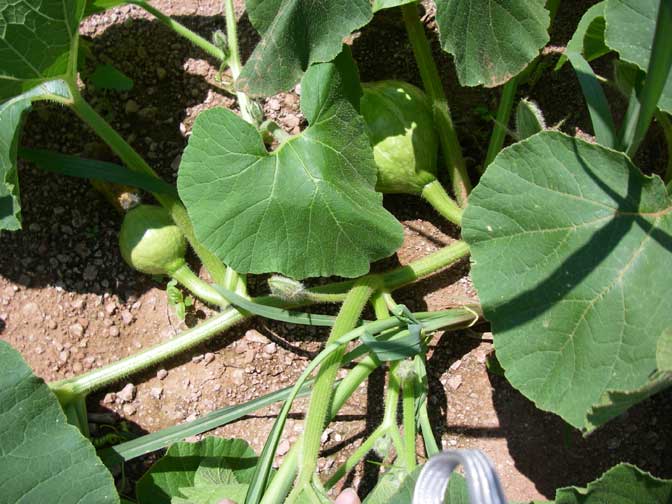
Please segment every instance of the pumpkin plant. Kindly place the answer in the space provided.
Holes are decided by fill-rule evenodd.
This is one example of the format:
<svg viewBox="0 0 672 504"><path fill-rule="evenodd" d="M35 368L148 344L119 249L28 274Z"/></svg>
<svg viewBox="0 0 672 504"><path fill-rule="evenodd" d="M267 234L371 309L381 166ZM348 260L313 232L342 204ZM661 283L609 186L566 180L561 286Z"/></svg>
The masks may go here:
<svg viewBox="0 0 672 504"><path fill-rule="evenodd" d="M0 229L11 232L22 227L17 157L64 174L131 185L147 192L160 206L142 205L127 211L120 233L120 253L131 267L149 275L166 275L216 310L215 315L172 339L82 375L44 385L8 345L0 342L0 405L1 445L0 502L29 502L37 500L120 502L107 468L169 446L168 453L139 480L133 498L140 503L212 503L227 499L240 503L329 502L326 494L374 448L389 467L365 502L408 502L421 464L416 453L416 436L422 436L426 458L440 451L429 417L426 354L431 334L490 322L498 359L509 382L542 409L558 415L586 434L672 383L671 343L672 301L666 291L672 280L672 215L670 162L664 175L644 175L633 161L654 117L664 130L671 150L672 46L664 38L672 28L672 7L667 0L603 0L586 11L558 66L568 61L577 73L592 122L595 143L546 129L542 111L526 99L515 103L519 85L546 70L544 48L559 1L435 0L441 48L453 55L458 81L464 86L503 87L487 154L477 167L466 163L416 0L246 1L247 15L262 39L243 67L240 61L233 0L223 0L227 30L207 41L142 0L46 0L36 3L0 0ZM176 188L160 180L154 170L84 99L78 78L79 24L86 15L125 3L141 6L231 71L240 113L218 107L199 114L180 164ZM189 349L240 322L255 316L296 324L332 327L328 340L294 386L183 424L99 450L87 440L86 395ZM360 84L357 65L343 40L384 9L399 9L424 89L397 80ZM384 420L325 482L315 475L322 431L360 384L379 366L387 370ZM20 127L33 102L50 100L71 108L118 155L120 165L20 147ZM408 193L425 199L460 230L463 238L401 268L369 274L371 263L391 255L402 245L402 225L382 204L382 192ZM393 292L470 256L480 302L434 312L412 312L394 300ZM605 502L616 496L664 503L672 497L672 483L621 463L586 488L559 488L555 502ZM194 444L181 442L279 400L284 403L259 457L244 441L209 438ZM258 99L298 85L307 128L292 137L262 117ZM276 472L271 465L294 398L310 394L305 429ZM629 102L621 124L617 127L602 86L618 88ZM269 296L250 297L246 287L247 275L272 273ZM196 276L183 261L188 242L213 280L210 284ZM608 53L616 60L614 77L597 76L589 62ZM341 303L336 317L300 311L316 303ZM465 481L455 476L448 491L453 498L467 499ZM303 279L342 276L340 281L307 288ZM515 104L516 126L511 145L502 149ZM373 306L376 321L361 320L367 303ZM337 371L348 364L352 368L337 382Z"/></svg>

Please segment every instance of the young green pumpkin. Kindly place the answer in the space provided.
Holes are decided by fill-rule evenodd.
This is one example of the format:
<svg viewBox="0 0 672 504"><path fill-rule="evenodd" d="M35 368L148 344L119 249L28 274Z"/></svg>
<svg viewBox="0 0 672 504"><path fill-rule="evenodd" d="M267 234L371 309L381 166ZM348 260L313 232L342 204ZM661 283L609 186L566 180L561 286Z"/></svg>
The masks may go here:
<svg viewBox="0 0 672 504"><path fill-rule="evenodd" d="M374 158L378 168L377 191L384 193L402 193L422 196L440 213L454 223L459 224L461 216L461 210L447 194L436 178L436 171L439 143L438 136L434 128L432 108L431 102L422 90L406 82L393 80L387 80L363 84L363 95L360 102L360 111L367 125L367 132L373 148Z"/></svg>
<svg viewBox="0 0 672 504"><path fill-rule="evenodd" d="M228 304L216 290L196 276L190 269L185 260L187 242L183 234L163 207L148 205L141 205L131 210L126 214L122 224L119 236L119 244L121 255L130 266L140 272L151 275L167 275L174 279L185 287L202 300L215 305L224 306Z"/></svg>

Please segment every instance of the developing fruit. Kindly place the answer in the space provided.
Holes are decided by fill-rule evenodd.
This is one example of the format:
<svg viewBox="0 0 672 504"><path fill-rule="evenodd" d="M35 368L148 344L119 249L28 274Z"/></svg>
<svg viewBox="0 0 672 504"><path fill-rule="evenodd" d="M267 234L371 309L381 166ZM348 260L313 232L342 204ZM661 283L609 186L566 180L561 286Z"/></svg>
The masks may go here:
<svg viewBox="0 0 672 504"><path fill-rule="evenodd" d="M127 213L123 221L119 237L119 244L122 257L132 267L140 272L152 275L168 274L169 275L183 265L187 246L185 237L180 230L174 223L166 210L159 206L145 205L140 205Z"/></svg>

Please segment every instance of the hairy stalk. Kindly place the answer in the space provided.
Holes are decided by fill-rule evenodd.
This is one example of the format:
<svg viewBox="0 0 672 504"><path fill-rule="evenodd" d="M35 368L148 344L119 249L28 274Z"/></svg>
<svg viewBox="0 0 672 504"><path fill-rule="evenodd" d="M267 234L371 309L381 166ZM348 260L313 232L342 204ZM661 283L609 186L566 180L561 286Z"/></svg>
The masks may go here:
<svg viewBox="0 0 672 504"><path fill-rule="evenodd" d="M485 160L483 164L483 172L490 165L502 148L510 119L514 100L518 86L518 77L513 77L503 86L494 126L492 132Z"/></svg>
<svg viewBox="0 0 672 504"><path fill-rule="evenodd" d="M345 349L343 345L339 350L334 352L324 362L318 371L306 418L306 428L302 445L301 469L293 495L298 495L302 489L308 486L312 480L316 468L321 436L329 408L333 385ZM326 344L332 343L356 326L362 311L374 291L375 282L365 277L357 282L351 290L343 304Z"/></svg>
<svg viewBox="0 0 672 504"><path fill-rule="evenodd" d="M229 58L228 62L235 86L235 82L238 78L242 70L237 33L237 24L233 2L233 0L223 0L229 53ZM248 122L252 124L256 124L256 120L251 113L251 108L252 104L248 96L243 92L236 90L236 94L239 104L241 116Z"/></svg>
<svg viewBox="0 0 672 504"><path fill-rule="evenodd" d="M439 453L440 450L433 432L427 409L427 400L425 399L421 404L419 410L419 419L421 432L423 439L427 458Z"/></svg>
<svg viewBox="0 0 672 504"><path fill-rule="evenodd" d="M423 187L421 195L426 201L430 203L437 212L449 221L460 227L462 216L463 211L447 193L441 184L438 180L434 180Z"/></svg>
<svg viewBox="0 0 672 504"><path fill-rule="evenodd" d="M73 398L87 394L119 379L145 369L197 345L226 329L227 329L247 318L233 307L229 307L223 311L197 326L184 332L175 338L108 365L78 376L50 383L49 385L63 403L70 402Z"/></svg>
<svg viewBox="0 0 672 504"><path fill-rule="evenodd" d="M145 1L141 0L131 0L126 3L137 5L151 14L164 24L180 35L184 37L210 55L222 61L226 61L226 55L221 49L207 40L160 11Z"/></svg>
<svg viewBox="0 0 672 504"><path fill-rule="evenodd" d="M209 284L198 277L189 267L185 262L177 269L170 274L171 277L190 291L193 295L206 302L223 308L231 304Z"/></svg>
<svg viewBox="0 0 672 504"><path fill-rule="evenodd" d="M379 281L385 290L395 290L440 270L458 261L469 254L469 248L466 242L459 240L421 259L412 262L405 266L394 269L384 273L371 274L367 277ZM347 280L313 288L312 292L323 294L333 294L347 292L354 284L355 280Z"/></svg>
<svg viewBox="0 0 672 504"><path fill-rule="evenodd" d="M295 443L285 458L266 491L262 500L262 504L274 504L283 502L289 491L298 469L298 462L302 447L303 439L303 434ZM361 360L346 376L335 389L333 398L327 420L333 419L354 392L380 364L377 358L371 354Z"/></svg>
<svg viewBox="0 0 672 504"><path fill-rule="evenodd" d="M402 413L404 448L403 454L401 455L408 471L412 472L416 464L416 433L415 406L415 379L409 378L403 380L402 385Z"/></svg>
<svg viewBox="0 0 672 504"><path fill-rule="evenodd" d="M414 2L401 7L407 32L419 70L425 90L432 101L435 125L438 131L442 149L455 196L458 204L463 208L466 204L471 186L461 148L452 120L448 103L423 25L419 17L417 6Z"/></svg>
<svg viewBox="0 0 672 504"><path fill-rule="evenodd" d="M157 174L137 152L104 120L84 99L77 90L76 86L72 85L71 90L73 101L70 105L77 115L94 130L94 131L130 169L158 178ZM203 263L217 283L222 283L224 279L226 268L222 262L202 245L196 238L189 218L185 208L177 198L166 194L152 193L155 198L170 214L173 220L183 233Z"/></svg>
<svg viewBox="0 0 672 504"><path fill-rule="evenodd" d="M138 372L180 353L210 338L216 334L252 316L243 314L235 308L230 306L214 317L170 340L156 345L144 351L82 375L50 384L64 403L79 395L88 393L131 374ZM393 288L398 288L417 279L444 268L466 254L469 250L463 242L458 242L431 255L379 276L380 280L388 279ZM278 303L278 298L268 297L262 297L254 299L256 303L291 307L296 307L312 303ZM342 282L329 287L335 290L344 288Z"/></svg>

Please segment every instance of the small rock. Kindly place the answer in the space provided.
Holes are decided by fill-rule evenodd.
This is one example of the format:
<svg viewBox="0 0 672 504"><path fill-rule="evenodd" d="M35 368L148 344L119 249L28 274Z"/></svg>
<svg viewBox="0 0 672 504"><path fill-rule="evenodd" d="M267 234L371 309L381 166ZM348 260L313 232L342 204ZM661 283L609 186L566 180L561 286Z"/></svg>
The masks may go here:
<svg viewBox="0 0 672 504"><path fill-rule="evenodd" d="M463 361L458 359L450 365L449 369L453 371L459 369Z"/></svg>
<svg viewBox="0 0 672 504"><path fill-rule="evenodd" d="M105 310L108 315L111 315L116 311L117 307L115 303L113 302L111 302L107 304L106 303Z"/></svg>
<svg viewBox="0 0 672 504"><path fill-rule="evenodd" d="M75 362L72 366L73 372L77 373L78 374L82 372L83 370L83 365L79 362Z"/></svg>
<svg viewBox="0 0 672 504"><path fill-rule="evenodd" d="M68 331L69 335L74 338L78 339L82 337L84 333L84 329L81 324L77 323L76 323L69 326Z"/></svg>
<svg viewBox="0 0 672 504"><path fill-rule="evenodd" d="M163 380L167 377L168 373L168 371L164 369L160 369L157 373L157 377L159 380Z"/></svg>
<svg viewBox="0 0 672 504"><path fill-rule="evenodd" d="M284 120L285 124L291 129L292 128L298 127L300 123L300 119L295 115L291 114L292 115L287 115Z"/></svg>
<svg viewBox="0 0 672 504"><path fill-rule="evenodd" d="M161 397L163 393L163 387L152 387L150 390L150 396L155 399L157 400L161 399Z"/></svg>
<svg viewBox="0 0 672 504"><path fill-rule="evenodd" d="M244 337L248 342L264 344L268 344L268 339L256 330L255 329L251 329L246 332Z"/></svg>
<svg viewBox="0 0 672 504"><path fill-rule="evenodd" d="M108 329L108 333L110 337L119 337L120 333L119 329L115 326L113 325Z"/></svg>
<svg viewBox="0 0 672 504"><path fill-rule="evenodd" d="M133 314L128 310L123 310L121 314L121 316L122 320L125 325L129 325L133 322L134 318Z"/></svg>
<svg viewBox="0 0 672 504"><path fill-rule="evenodd" d="M282 439L278 444L276 451L277 455L282 456L283 456L289 452L290 448L290 444L288 440L286 439Z"/></svg>
<svg viewBox="0 0 672 504"><path fill-rule="evenodd" d="M203 355L195 355L197 356L193 356L191 360L192 360L193 363L198 363L202 361L204 357Z"/></svg>
<svg viewBox="0 0 672 504"><path fill-rule="evenodd" d="M124 404L122 409L125 416L131 416L135 414L137 410L135 406L131 404Z"/></svg>
<svg viewBox="0 0 672 504"><path fill-rule="evenodd" d="M277 346L276 344L272 342L264 346L263 351L267 354L275 354L277 351Z"/></svg>
<svg viewBox="0 0 672 504"><path fill-rule="evenodd" d="M254 361L256 353L253 349L248 349L244 355L243 356L242 360L244 364L250 364Z"/></svg>
<svg viewBox="0 0 672 504"><path fill-rule="evenodd" d="M117 397L123 402L128 402L132 401L135 397L136 393L136 388L134 384L128 383L121 391L117 392Z"/></svg>
<svg viewBox="0 0 672 504"><path fill-rule="evenodd" d="M447 381L447 385L453 389L453 390L457 390L461 385L463 381L462 377L459 375L455 375L457 376L451 376Z"/></svg>
<svg viewBox="0 0 672 504"><path fill-rule="evenodd" d="M84 270L83 272L83 276L84 280L89 281L93 281L97 278L98 274L98 271L96 267L92 265L88 265Z"/></svg>
<svg viewBox="0 0 672 504"><path fill-rule="evenodd" d="M112 392L105 394L104 398L103 399L103 403L109 405L114 404L116 400L116 393Z"/></svg>
<svg viewBox="0 0 672 504"><path fill-rule="evenodd" d="M235 369L232 374L232 382L237 385L241 385L244 383L245 379L245 374L243 370L241 369Z"/></svg>
<svg viewBox="0 0 672 504"><path fill-rule="evenodd" d="M22 308L22 314L28 318L39 320L43 320L44 316L38 304L34 302L27 302Z"/></svg>
<svg viewBox="0 0 672 504"><path fill-rule="evenodd" d="M276 98L272 98L268 100L268 105L270 109L274 111L278 111L281 109L281 105L278 99Z"/></svg>
<svg viewBox="0 0 672 504"><path fill-rule="evenodd" d="M137 113L140 109L138 103L133 100L128 100L125 105L125 110L126 114L133 114Z"/></svg>
<svg viewBox="0 0 672 504"><path fill-rule="evenodd" d="M332 433L333 433L333 429L331 428L326 428L323 432L320 439L321 443L323 444L328 442Z"/></svg>
<svg viewBox="0 0 672 504"><path fill-rule="evenodd" d="M70 304L71 307L76 310L79 310L85 307L86 303L84 299L80 298L73 300Z"/></svg>
<svg viewBox="0 0 672 504"><path fill-rule="evenodd" d="M214 361L215 357L215 354L211 352L209 352L204 355L203 362L206 366Z"/></svg>
<svg viewBox="0 0 672 504"><path fill-rule="evenodd" d="M59 353L59 361L62 363L66 363L70 355L69 351L68 350L64 350Z"/></svg>

